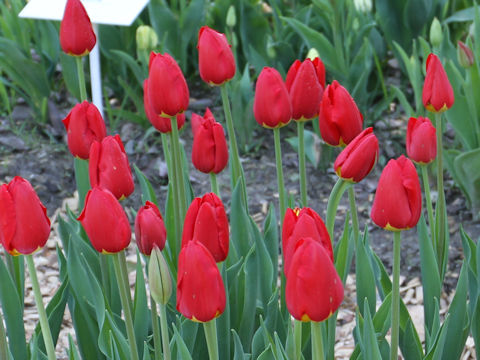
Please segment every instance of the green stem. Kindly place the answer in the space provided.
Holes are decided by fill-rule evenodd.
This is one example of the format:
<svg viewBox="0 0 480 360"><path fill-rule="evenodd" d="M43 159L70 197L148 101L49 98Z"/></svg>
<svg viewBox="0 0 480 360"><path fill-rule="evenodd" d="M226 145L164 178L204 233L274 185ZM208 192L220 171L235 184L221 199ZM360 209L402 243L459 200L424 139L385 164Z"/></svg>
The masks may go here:
<svg viewBox="0 0 480 360"><path fill-rule="evenodd" d="M151 305L151 316L153 332L154 346L155 360L160 360L162 359L161 352L161 336L159 324L158 322L157 305L153 298L154 297L150 297Z"/></svg>
<svg viewBox="0 0 480 360"><path fill-rule="evenodd" d="M399 329L400 301L399 286L400 264L400 255L401 233L399 230L394 232L393 273L392 303L391 319L392 317L391 342L391 347L390 360L398 360Z"/></svg>
<svg viewBox="0 0 480 360"><path fill-rule="evenodd" d="M210 175L211 189L216 195L220 197L220 192L217 180L217 177L215 173L211 172Z"/></svg>
<svg viewBox="0 0 480 360"><path fill-rule="evenodd" d="M42 295L40 289L34 262L32 255L26 255L25 257L30 275L34 296L38 311L39 319L42 331L42 333L47 354L49 360L56 360L55 350L46 312L43 303Z"/></svg>
<svg viewBox="0 0 480 360"><path fill-rule="evenodd" d="M133 322L131 307L131 298L130 289L128 281L128 274L123 272L124 270L121 264L125 257L125 253L123 249L122 251L115 254L113 254L114 266L118 284L120 296L125 318L125 322L129 344L131 360L138 360L138 353Z"/></svg>
<svg viewBox="0 0 480 360"><path fill-rule="evenodd" d="M360 234L359 229L359 224L357 210L355 196L355 191L353 186L348 187L348 193L350 205L351 218L355 242L355 245L359 237Z"/></svg>
<svg viewBox="0 0 480 360"><path fill-rule="evenodd" d="M321 329L321 322L316 322L312 321L311 324L311 332L312 346L312 350L313 360L323 360L325 359L323 346L323 341Z"/></svg>
<svg viewBox="0 0 480 360"><path fill-rule="evenodd" d="M211 321L203 323L206 340L208 349L209 357L210 360L219 360L218 349L217 334L216 323L216 319L211 320Z"/></svg>
<svg viewBox="0 0 480 360"><path fill-rule="evenodd" d="M78 208L79 211L82 211L84 205L84 201L87 193L90 188L89 169L89 160L85 160L75 157L74 160L74 167L75 177L79 199Z"/></svg>
<svg viewBox="0 0 480 360"><path fill-rule="evenodd" d="M297 320L294 320L294 336L295 354L295 358L296 360L300 360L301 359L302 341L302 322Z"/></svg>
<svg viewBox="0 0 480 360"><path fill-rule="evenodd" d="M186 212L187 205L185 191L185 187L181 153L179 135L177 121L176 117L171 117L172 137L173 141L172 143L172 147L175 158L175 163L177 174L178 191L179 195L180 207L180 212L182 223L185 216Z"/></svg>
<svg viewBox="0 0 480 360"><path fill-rule="evenodd" d="M79 83L80 95L80 102L87 100L87 95L86 88L85 79L82 61L82 57L78 56L76 56L76 63L78 79Z"/></svg>
<svg viewBox="0 0 480 360"><path fill-rule="evenodd" d="M111 293L109 278L109 269L107 260L107 256L109 255L99 254L100 261L101 277L102 285L105 293L105 295L106 293L109 300L112 294Z"/></svg>
<svg viewBox="0 0 480 360"><path fill-rule="evenodd" d="M334 227L337 209L340 201L345 191L350 184L350 183L341 178L339 178L331 191L327 206L326 222L326 226L330 236L333 244Z"/></svg>
<svg viewBox="0 0 480 360"><path fill-rule="evenodd" d="M433 208L431 199L430 188L427 169L427 164L423 165L420 165L424 187L427 208L429 221L430 233L432 244L433 245L435 245L435 238L434 223Z"/></svg>
<svg viewBox="0 0 480 360"><path fill-rule="evenodd" d="M165 161L166 161L168 173L173 172L172 166L168 141L168 138L166 134L165 133L161 133L161 138L163 153Z"/></svg>
<svg viewBox="0 0 480 360"><path fill-rule="evenodd" d="M183 225L183 221L180 197L180 190L177 161L176 151L176 147L174 145L175 141L174 137L173 132L170 133L171 157L171 170L172 170L169 174L169 178L172 184L172 188L174 203L173 207L175 212L175 229L176 233L175 242L175 249L180 249L182 229ZM174 254L175 256L178 254Z"/></svg>
<svg viewBox="0 0 480 360"><path fill-rule="evenodd" d="M7 345L6 333L3 322L3 317L1 313L0 314L0 359L9 359L8 344Z"/></svg>
<svg viewBox="0 0 480 360"><path fill-rule="evenodd" d="M282 159L281 145L280 140L280 128L273 128L274 133L275 155L276 159L277 181L278 185L279 199L280 223L283 224L283 218L285 214L286 210L285 189L283 172Z"/></svg>
<svg viewBox="0 0 480 360"><path fill-rule="evenodd" d="M167 322L166 307L167 306L163 304L159 304L160 308L160 313L161 331L163 348L163 352L164 360L170 360L171 356L170 351L169 338Z"/></svg>
<svg viewBox="0 0 480 360"><path fill-rule="evenodd" d="M301 200L303 208L304 207L308 206L307 191L306 171L305 158L304 132L304 125L305 125L303 121L297 121L298 143L299 168L300 182Z"/></svg>
<svg viewBox="0 0 480 360"><path fill-rule="evenodd" d="M435 209L437 218L439 222L437 225L438 234L435 238L437 247L437 258L440 269L440 273L443 274L443 263L445 243L445 225L446 221L445 216L445 199L443 177L443 143L442 120L440 112L435 114L436 124L437 146L437 187L438 197L436 207Z"/></svg>

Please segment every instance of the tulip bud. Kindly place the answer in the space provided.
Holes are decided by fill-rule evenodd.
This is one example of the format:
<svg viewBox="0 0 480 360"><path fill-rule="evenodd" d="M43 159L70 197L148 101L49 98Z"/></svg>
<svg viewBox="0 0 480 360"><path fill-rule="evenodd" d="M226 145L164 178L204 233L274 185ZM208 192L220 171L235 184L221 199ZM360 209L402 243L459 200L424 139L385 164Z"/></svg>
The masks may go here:
<svg viewBox="0 0 480 360"><path fill-rule="evenodd" d="M72 155L85 160L89 158L91 144L95 141L101 141L106 135L106 128L105 123L100 113L95 105L86 101L85 101L80 104L75 105L66 118L62 120L63 123L67 131L68 147Z"/></svg>
<svg viewBox="0 0 480 360"><path fill-rule="evenodd" d="M394 231L406 230L415 226L419 220L422 202L420 185L417 172L412 162L407 158L402 155L396 160L393 159L388 162L381 175L378 184L371 212L371 217L374 223L387 230Z"/></svg>
<svg viewBox="0 0 480 360"><path fill-rule="evenodd" d="M228 9L226 19L226 25L231 28L233 28L236 24L236 14L234 5L230 5L230 6Z"/></svg>
<svg viewBox="0 0 480 360"><path fill-rule="evenodd" d="M435 16L431 24L430 31L430 43L431 43L433 47L439 47L441 44L443 40L443 33L441 25L439 21Z"/></svg>
<svg viewBox="0 0 480 360"><path fill-rule="evenodd" d="M60 25L60 42L62 50L68 55L77 56L83 56L88 54L92 50L96 43L96 37L89 17L85 9L80 0L67 0L63 18Z"/></svg>
<svg viewBox="0 0 480 360"><path fill-rule="evenodd" d="M286 285L286 302L288 310L293 317L300 321L312 321L319 322L328 319L338 308L343 300L344 292L342 282L328 253L320 243L311 238L302 238L297 243L287 278Z"/></svg>
<svg viewBox="0 0 480 360"><path fill-rule="evenodd" d="M84 228L95 250L104 254L121 252L129 245L131 237L130 225L127 217L122 207L119 202L109 190L98 187L94 187L93 189L89 190L86 196L84 208L78 219Z"/></svg>
<svg viewBox="0 0 480 360"><path fill-rule="evenodd" d="M474 55L471 49L464 43L460 41L458 41L457 46L457 58L459 63L462 67L467 68L471 67L474 63Z"/></svg>
<svg viewBox="0 0 480 360"><path fill-rule="evenodd" d="M226 302L226 298L224 284L216 263L211 254L203 244L195 240L188 242L180 251L178 263L177 288L177 298L176 307L178 311L191 320L199 322L207 322L212 320L222 314L225 308Z"/></svg>
<svg viewBox="0 0 480 360"><path fill-rule="evenodd" d="M326 74L325 66L324 64L320 58L321 57L317 57L312 60L312 61L316 71L319 82L323 90L324 88L325 90Z"/></svg>
<svg viewBox="0 0 480 360"><path fill-rule="evenodd" d="M101 142L96 141L92 144L90 152L89 171L90 184L92 188L98 186L105 188L111 191L117 199L121 200L129 196L134 190L133 178L128 160L123 144L119 135L105 137Z"/></svg>
<svg viewBox="0 0 480 360"><path fill-rule="evenodd" d="M142 25L137 28L136 33L136 42L138 50L145 51L149 52L155 49L158 44L158 37L155 31L151 26L146 25Z"/></svg>
<svg viewBox="0 0 480 360"><path fill-rule="evenodd" d="M17 176L7 184L0 185L0 240L6 250L12 255L28 255L43 247L48 239L50 232L50 221L47 215L46 210L29 182L21 177Z"/></svg>
<svg viewBox="0 0 480 360"><path fill-rule="evenodd" d="M419 118L410 117L407 128L406 139L406 149L408 157L415 162L422 164L427 164L433 161L436 158L437 150L436 129L428 118L418 117Z"/></svg>
<svg viewBox="0 0 480 360"><path fill-rule="evenodd" d="M161 304L166 305L171 297L172 291L172 282L169 269L160 249L154 244L150 257L148 269L148 281L151 295L155 302Z"/></svg>
<svg viewBox="0 0 480 360"><path fill-rule="evenodd" d="M318 52L315 48L311 48L308 52L306 58L312 60L312 62L315 58L319 58L320 56Z"/></svg>
<svg viewBox="0 0 480 360"><path fill-rule="evenodd" d="M426 63L426 75L423 89L422 98L424 106L431 112L442 112L447 110L454 104L454 95L453 90L446 73L438 57L432 53L428 57Z"/></svg>
<svg viewBox="0 0 480 360"><path fill-rule="evenodd" d="M378 158L379 150L378 140L373 132L373 128L369 127L363 131L356 137L350 143L338 156L334 164L334 169L338 176L344 179L355 183L359 182L368 175L375 165Z"/></svg>
<svg viewBox="0 0 480 360"><path fill-rule="evenodd" d="M264 67L259 76L256 85L255 95L253 109L255 118L258 123L267 128L275 128L284 126L290 122L292 113L292 107L289 94L281 76L276 69L269 67Z"/></svg>
<svg viewBox="0 0 480 360"><path fill-rule="evenodd" d="M166 240L166 230L162 216L157 206L153 203L146 200L146 204L139 209L135 221L135 238L140 252L146 255L150 255L154 246L157 246L161 250L164 248Z"/></svg>
<svg viewBox="0 0 480 360"><path fill-rule="evenodd" d="M201 198L198 197L193 200L188 209L185 218L182 237L182 248L186 246L190 241L195 240L201 243L210 251L216 262L224 261L228 255L229 245L229 228L227 216L221 199L215 193L207 193Z"/></svg>
<svg viewBox="0 0 480 360"><path fill-rule="evenodd" d="M213 173L218 174L225 168L228 162L228 149L223 128L221 124L216 122L211 112L208 107L203 118L196 114L192 114L192 119L194 116L199 120L200 124L196 130L193 141L192 152L192 162L196 169L205 173Z"/></svg>
<svg viewBox="0 0 480 360"><path fill-rule="evenodd" d="M356 10L363 13L367 13L371 12L372 8L372 1L370 0L354 0L354 5Z"/></svg>

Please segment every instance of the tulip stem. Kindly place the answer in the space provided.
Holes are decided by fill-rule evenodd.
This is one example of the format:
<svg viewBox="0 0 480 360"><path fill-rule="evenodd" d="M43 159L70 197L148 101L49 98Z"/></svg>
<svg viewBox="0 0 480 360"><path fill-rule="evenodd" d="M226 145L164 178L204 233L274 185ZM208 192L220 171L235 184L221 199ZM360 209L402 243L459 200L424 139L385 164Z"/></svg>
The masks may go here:
<svg viewBox="0 0 480 360"><path fill-rule="evenodd" d="M125 254L124 250L123 250L113 255L114 264L115 272L118 284L122 307L124 312L125 322L129 344L129 347L132 360L138 360L138 353L133 322L131 305L131 299L130 288L128 280L128 273L126 272L126 268L122 267L122 262L125 262Z"/></svg>
<svg viewBox="0 0 480 360"><path fill-rule="evenodd" d="M220 197L220 192L217 180L217 177L215 173L211 172L210 175L211 188L212 192L216 194L216 195Z"/></svg>
<svg viewBox="0 0 480 360"><path fill-rule="evenodd" d="M311 324L311 331L312 353L312 359L315 360L324 360L325 356L324 357L323 341L321 327L321 322L316 322L312 321Z"/></svg>
<svg viewBox="0 0 480 360"><path fill-rule="evenodd" d="M350 184L350 183L341 178L339 178L331 191L327 206L326 222L326 226L331 239L333 245L334 228L337 209L340 201L345 191Z"/></svg>
<svg viewBox="0 0 480 360"><path fill-rule="evenodd" d="M85 160L75 157L74 160L74 164L75 178L77 187L78 195L78 210L81 212L83 208L85 199L87 193L90 188L89 171L89 161Z"/></svg>
<svg viewBox="0 0 480 360"><path fill-rule="evenodd" d="M356 244L356 243L359 238L360 233L359 228L358 214L357 211L355 195L355 191L353 186L348 187L348 193L350 205L351 216L353 231L355 241L354 244Z"/></svg>
<svg viewBox="0 0 480 360"><path fill-rule="evenodd" d="M80 102L82 102L87 100L87 96L85 80L84 71L83 67L82 60L83 57L79 56L75 56L76 60L77 72L79 84L80 94Z"/></svg>
<svg viewBox="0 0 480 360"><path fill-rule="evenodd" d="M294 320L294 338L295 354L295 358L296 360L300 360L301 359L302 341L302 322L297 320Z"/></svg>
<svg viewBox="0 0 480 360"><path fill-rule="evenodd" d="M204 327L204 331L205 333L208 350L210 360L218 360L219 358L218 351L217 334L216 323L216 319L213 319L213 320L206 322L203 323Z"/></svg>
<svg viewBox="0 0 480 360"><path fill-rule="evenodd" d="M155 360L160 360L162 359L161 352L161 343L162 345L161 338L160 329L158 321L157 306L157 305L153 297L150 297L151 305L151 318L152 322L153 334L154 346Z"/></svg>
<svg viewBox="0 0 480 360"><path fill-rule="evenodd" d="M438 235L435 237L437 248L437 257L440 273L443 279L445 240L445 199L443 177L443 143L442 120L440 112L435 114L436 124L437 146L437 187L438 197L435 212L436 210L436 217L439 222L437 226Z"/></svg>
<svg viewBox="0 0 480 360"><path fill-rule="evenodd" d="M5 328L3 322L3 317L1 313L0 314L0 359L9 359L8 344L7 345L6 333Z"/></svg>
<svg viewBox="0 0 480 360"><path fill-rule="evenodd" d="M433 245L435 245L435 239L434 222L433 209L430 191L429 178L428 180L427 165L425 164L421 164L423 165L420 165L424 187L427 208L429 221L430 233L432 244Z"/></svg>
<svg viewBox="0 0 480 360"><path fill-rule="evenodd" d="M305 155L304 132L304 127L305 123L302 121L297 121L298 143L299 168L300 182L301 200L303 208L304 207L308 206L307 191L306 169L305 160Z"/></svg>
<svg viewBox="0 0 480 360"><path fill-rule="evenodd" d="M279 199L280 223L283 224L283 219L285 215L286 210L285 189L283 172L282 161L282 157L280 137L280 128L273 128L274 135L275 153L276 160L277 180L278 185Z"/></svg>
<svg viewBox="0 0 480 360"><path fill-rule="evenodd" d="M172 148L175 159L175 164L177 181L180 206L180 211L182 224L186 213L187 205L185 191L185 187L181 153L177 119L176 117L171 117L172 138L173 140L172 144Z"/></svg>
<svg viewBox="0 0 480 360"><path fill-rule="evenodd" d="M167 169L169 173L173 172L170 155L170 152L168 142L168 138L166 134L165 133L161 133L161 138L163 153L167 165Z"/></svg>
<svg viewBox="0 0 480 360"><path fill-rule="evenodd" d="M47 354L49 360L56 360L55 349L51 333L41 293L34 262L32 255L27 255L25 256L30 276L31 282L35 300L37 306L39 318L40 323L45 346Z"/></svg>
<svg viewBox="0 0 480 360"><path fill-rule="evenodd" d="M392 320L391 339L391 347L390 360L398 360L399 329L400 301L399 287L400 265L400 255L401 233L399 230L394 232L393 272L392 304L392 309L391 316Z"/></svg>
<svg viewBox="0 0 480 360"><path fill-rule="evenodd" d="M164 360L170 360L171 358L169 340L169 336L167 322L166 307L167 306L163 304L159 304L160 310L160 315L161 331L163 350L163 354Z"/></svg>

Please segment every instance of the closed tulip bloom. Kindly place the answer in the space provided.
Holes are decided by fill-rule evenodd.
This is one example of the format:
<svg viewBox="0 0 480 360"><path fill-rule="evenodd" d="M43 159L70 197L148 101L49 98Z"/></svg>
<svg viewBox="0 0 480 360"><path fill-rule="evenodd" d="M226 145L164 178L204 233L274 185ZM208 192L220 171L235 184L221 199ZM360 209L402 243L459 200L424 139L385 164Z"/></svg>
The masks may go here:
<svg viewBox="0 0 480 360"><path fill-rule="evenodd" d="M135 221L135 239L140 252L146 255L150 255L155 244L161 251L165 247L166 237L166 230L162 216L157 206L153 203L147 200L145 205L141 207L137 213Z"/></svg>
<svg viewBox="0 0 480 360"><path fill-rule="evenodd" d="M387 230L394 231L406 230L415 226L419 219L421 212L421 191L418 176L415 167L411 161L402 155L397 160L393 159L388 162L381 175L378 184L371 212L371 217L374 223Z"/></svg>
<svg viewBox="0 0 480 360"><path fill-rule="evenodd" d="M234 77L236 69L235 60L230 46L225 35L212 29L207 26L203 26L199 31L197 49L198 47L199 59L199 70L202 80L212 85L220 85Z"/></svg>
<svg viewBox="0 0 480 360"><path fill-rule="evenodd" d="M427 110L434 112L443 112L450 108L454 103L454 95L453 90L442 64L438 57L433 53L428 56L426 63L426 75L424 84L422 97L423 103Z"/></svg>
<svg viewBox="0 0 480 360"><path fill-rule="evenodd" d="M100 113L95 105L86 101L85 101L80 104L75 105L66 118L62 120L63 123L67 131L68 147L72 155L84 159L88 159L91 145L95 141L101 141L106 135L106 128L105 123Z"/></svg>
<svg viewBox="0 0 480 360"><path fill-rule="evenodd" d="M96 43L96 37L89 17L85 9L80 0L67 0L63 18L60 25L60 44L62 49L66 54L76 56L83 56L88 54L92 50Z"/></svg>
<svg viewBox="0 0 480 360"><path fill-rule="evenodd" d="M189 91L186 81L180 68L174 59L167 53L163 55L152 52L150 56L148 84L148 91L149 101L155 113L163 117L175 116L180 113L184 112L188 108L189 100Z"/></svg>
<svg viewBox="0 0 480 360"><path fill-rule="evenodd" d="M0 188L0 240L6 250L12 255L27 255L32 253L44 246L50 234L50 221L47 215L46 210L29 182L17 175L10 183L1 185Z"/></svg>
<svg viewBox="0 0 480 360"><path fill-rule="evenodd" d="M122 207L119 202L109 190L98 187L94 187L93 189L89 190L86 196L84 208L78 219L84 228L93 246L98 252L106 254L119 252L125 249L129 245L131 237L130 225L127 217Z"/></svg>
<svg viewBox="0 0 480 360"><path fill-rule="evenodd" d="M101 142L95 141L92 145L90 152L89 171L90 184L92 188L98 186L105 188L111 191L117 199L121 200L129 196L134 190L133 178L128 160L123 144L119 135L105 137Z"/></svg>
<svg viewBox="0 0 480 360"><path fill-rule="evenodd" d="M419 118L410 117L407 128L406 139L406 149L408 157L416 163L427 164L431 162L436 158L437 150L436 130L429 119L425 117L417 117Z"/></svg>
<svg viewBox="0 0 480 360"><path fill-rule="evenodd" d="M311 208L306 207L301 209L297 208L293 209L287 209L284 219L282 231L282 247L284 258L284 271L285 275L288 275L290 266L294 253L297 244L300 239L307 237L311 238L322 244L332 262L333 262L333 252L330 237L324 223L318 214Z"/></svg>
<svg viewBox="0 0 480 360"><path fill-rule="evenodd" d="M338 176L344 179L355 183L359 182L368 175L375 165L379 154L379 149L378 140L371 127L369 127L361 132L358 136L353 139L347 147L346 146L337 157L334 164L334 169Z"/></svg>
<svg viewBox="0 0 480 360"><path fill-rule="evenodd" d="M342 282L328 253L320 243L311 238L302 238L297 243L287 278L286 285L286 302L288 310L293 317L300 321L312 321L319 322L328 319L338 308L343 300L344 294Z"/></svg>
<svg viewBox="0 0 480 360"><path fill-rule="evenodd" d="M177 288L177 296L176 307L179 312L187 318L199 322L207 322L212 320L222 314L225 308L226 302L225 290L222 278L214 259L206 247L200 242L194 240L189 242L180 251L178 263Z"/></svg>
<svg viewBox="0 0 480 360"><path fill-rule="evenodd" d="M312 60L312 61L316 71L319 82L323 90L324 88L325 90L326 80L326 73L325 66L321 59L317 57Z"/></svg>
<svg viewBox="0 0 480 360"><path fill-rule="evenodd" d="M281 76L276 69L269 67L264 67L261 72L257 80L253 108L255 119L262 126L268 128L278 128L284 126L289 123L292 117L292 107L289 94L285 84Z"/></svg>
<svg viewBox="0 0 480 360"><path fill-rule="evenodd" d="M228 221L224 206L220 198L215 193L207 193L201 198L198 197L193 200L187 211L185 218L182 237L182 248L186 246L191 241L195 239L204 245L210 252L217 263L225 260L228 254L229 246L229 228Z"/></svg>
<svg viewBox="0 0 480 360"><path fill-rule="evenodd" d="M156 129L162 133L169 133L172 131L171 124L171 117L163 117L157 114L153 108L151 104L148 92L148 79L145 79L143 84L144 94L144 107L147 118L155 129ZM181 113L176 115L177 123L177 128L180 129L182 128L185 122L185 113Z"/></svg>
<svg viewBox="0 0 480 360"><path fill-rule="evenodd" d="M459 63L462 67L467 68L471 67L474 63L475 61L475 57L472 50L464 43L462 41L458 41L457 44L457 59Z"/></svg>
<svg viewBox="0 0 480 360"><path fill-rule="evenodd" d="M343 146L347 145L362 131L363 123L363 118L354 100L346 89L335 80L332 84L328 85L326 89L320 105L319 124L320 132L322 137L325 142L333 146Z"/></svg>

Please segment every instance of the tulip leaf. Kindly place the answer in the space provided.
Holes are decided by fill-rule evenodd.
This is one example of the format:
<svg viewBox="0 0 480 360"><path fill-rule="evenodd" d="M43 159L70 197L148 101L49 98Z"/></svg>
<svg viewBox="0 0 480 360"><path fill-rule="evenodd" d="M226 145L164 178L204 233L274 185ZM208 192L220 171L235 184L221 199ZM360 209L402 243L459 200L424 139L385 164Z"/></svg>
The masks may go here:
<svg viewBox="0 0 480 360"><path fill-rule="evenodd" d="M270 258L274 272L276 272L278 268L279 250L279 238L277 220L275 214L275 207L271 204L266 218L264 222L263 228L264 242L270 256ZM273 284L273 287L276 287L276 284Z"/></svg>
<svg viewBox="0 0 480 360"><path fill-rule="evenodd" d="M217 318L217 332L224 335L218 338L218 343L219 355L221 359L226 359L231 357L230 354L231 336L230 332L231 326L231 315L229 287L228 278L226 272L226 264L221 264L221 275L224 282L225 292L225 296L227 300L225 308L223 314Z"/></svg>
<svg viewBox="0 0 480 360"><path fill-rule="evenodd" d="M470 204L475 214L477 214L480 210L480 148L463 153L457 156L454 161L454 167L458 179L461 179L462 187L468 195Z"/></svg>
<svg viewBox="0 0 480 360"><path fill-rule="evenodd" d="M104 320L102 326L99 337L99 348L106 354L108 358L127 359L130 357L130 352L128 343L125 337L122 332L118 328L111 313L108 309L103 309L105 312L104 316Z"/></svg>
<svg viewBox="0 0 480 360"><path fill-rule="evenodd" d="M352 239L357 242L356 249L356 257L355 266L356 270L357 300L357 304L363 316L365 316L363 312L365 299L367 299L370 306L370 313L375 314L376 297L375 278L365 247L369 246L368 241L368 233L366 230L362 239Z"/></svg>
<svg viewBox="0 0 480 360"><path fill-rule="evenodd" d="M186 345L182 337L179 333L175 324L172 324L173 329L174 333L173 339L178 350L179 358L183 360L192 360L192 358Z"/></svg>
<svg viewBox="0 0 480 360"><path fill-rule="evenodd" d="M448 314L444 322L439 330L437 335L432 345L424 359L425 360L441 359L445 346L444 347L448 326L450 320L450 316L449 318Z"/></svg>
<svg viewBox="0 0 480 360"><path fill-rule="evenodd" d="M150 201L158 205L158 201L156 195L152 186L148 179L138 167L134 164L133 166L137 179L139 182L141 188L142 194L142 203L143 205L146 201Z"/></svg>
<svg viewBox="0 0 480 360"><path fill-rule="evenodd" d="M178 254L177 249L177 243L176 224L175 213L174 207L179 205L174 203L174 190L173 186L171 182L169 182L168 187L165 208L165 213L164 220L167 233L167 239L164 250L165 258L167 262L172 273L173 278L176 278L177 271L177 258ZM181 237L181 234L177 235Z"/></svg>
<svg viewBox="0 0 480 360"><path fill-rule="evenodd" d="M68 359L71 360L81 360L80 354L79 354L77 349L74 343L74 341L71 335L72 334L68 334L68 341L69 345L68 352Z"/></svg>
<svg viewBox="0 0 480 360"><path fill-rule="evenodd" d="M271 343L269 344L267 348L257 357L257 360L276 360L276 358L273 352Z"/></svg>
<svg viewBox="0 0 480 360"><path fill-rule="evenodd" d="M111 49L108 54L109 59L118 61L125 64L129 67L136 79L138 84L142 84L145 78L149 77L147 73L142 67L131 55L121 50Z"/></svg>
<svg viewBox="0 0 480 360"><path fill-rule="evenodd" d="M304 134L305 152L306 157L313 166L317 168L320 158L321 153L320 145L320 141L318 135L313 132L308 130L304 130ZM294 150L298 152L298 137L290 137L285 140L291 145Z"/></svg>
<svg viewBox="0 0 480 360"><path fill-rule="evenodd" d="M365 359L381 360L381 357L376 336L376 333L370 313L368 299L364 298L364 308L363 315L364 313L363 333L363 337L364 351L362 351Z"/></svg>
<svg viewBox="0 0 480 360"><path fill-rule="evenodd" d="M239 337L237 333L234 329L231 329L232 334L234 342L234 356L233 360L244 360L249 358L244 352L242 344Z"/></svg>
<svg viewBox="0 0 480 360"><path fill-rule="evenodd" d="M335 266L341 280L344 285L350 268L353 256L354 242L349 240L350 236L349 217L349 213L347 213L345 218L342 236L335 246L334 251Z"/></svg>
<svg viewBox="0 0 480 360"><path fill-rule="evenodd" d="M277 359L282 360L288 360L289 358L284 348L277 332L274 332L274 336L276 349L276 353ZM283 328L283 327L284 326L280 327Z"/></svg>
<svg viewBox="0 0 480 360"><path fill-rule="evenodd" d="M143 354L143 341L147 338L148 332L152 325L151 322L151 317L148 309L146 289L142 264L139 253L137 248L136 276L133 307L134 327L138 351L141 358Z"/></svg>
<svg viewBox="0 0 480 360"><path fill-rule="evenodd" d="M144 341L143 352L143 356L142 360L151 360L150 351L148 344L145 342Z"/></svg>
<svg viewBox="0 0 480 360"><path fill-rule="evenodd" d="M84 160L77 157L74 158L75 177L78 193L79 198L78 207L80 211L83 209L85 198L87 193L90 188L89 171L89 164L88 160Z"/></svg>

